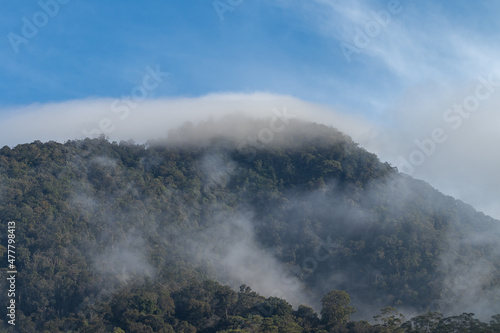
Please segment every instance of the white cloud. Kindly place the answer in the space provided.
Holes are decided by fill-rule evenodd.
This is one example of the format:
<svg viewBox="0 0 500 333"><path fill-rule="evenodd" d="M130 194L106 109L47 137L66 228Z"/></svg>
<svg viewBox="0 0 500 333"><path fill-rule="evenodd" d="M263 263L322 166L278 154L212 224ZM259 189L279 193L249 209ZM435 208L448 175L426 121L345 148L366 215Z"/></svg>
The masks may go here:
<svg viewBox="0 0 500 333"><path fill-rule="evenodd" d="M212 118L216 120L228 114L243 114L250 117L265 118L274 116L273 110L286 108L287 112L297 117L328 124L338 124L339 129L356 136L368 131L370 124L359 117L343 114L326 107L302 101L293 97L263 93L245 94L229 94L215 94L197 98L187 98L152 100L143 101L135 107L124 108L119 112L113 112L114 99L78 100L58 103L38 104L9 110L10 116L0 124L0 140L3 145L14 145L38 140L45 141L53 140L63 142L69 139L81 139L85 137L84 133L105 134L112 140L127 140L132 139L139 142L166 136L168 130L177 128L188 121L195 123Z"/></svg>
<svg viewBox="0 0 500 333"><path fill-rule="evenodd" d="M495 149L495 144L500 141L499 124L500 91L496 91L489 99L482 101L478 111L471 117L464 119L459 129L453 130L443 119L444 112L456 103L463 103L464 99L474 92L478 77L494 76L495 80L500 80L500 49L495 41L496 35L493 24L495 8L485 4L474 4L478 12L487 12L480 25L464 24L464 18L458 18L461 14L471 23L478 18L468 11L457 15L456 11L467 11L469 3L459 3L451 10L449 5L427 1L417 3L401 0L402 12L391 17L390 23L371 39L369 45L353 56L353 61L346 65L354 72L363 67L366 74L361 81L347 83L351 90L365 92L358 97L368 101L378 101L376 108L382 116L378 126L363 136L353 136L370 150L397 166L399 155L406 157L416 149L415 140L424 140L430 137L435 128L443 128L449 138L446 142L437 145L436 149L412 175L427 181L445 193L458 197L490 215L500 218L500 209L495 198L500 197L500 178L496 174L500 167L500 158ZM347 42L354 44L354 26L363 30L368 21L374 21L371 13L386 9L390 1L375 1L359 0L341 3L333 0L316 0L306 5L298 1L291 1L285 9L305 12L302 16L310 28L334 43ZM389 89L382 94L378 87L387 82ZM371 110L363 110L368 114Z"/></svg>
<svg viewBox="0 0 500 333"><path fill-rule="evenodd" d="M443 113L455 103L462 103L467 96L473 93L478 81L462 86L453 86L447 83L416 87L404 96L389 115L390 122L373 124L365 118L336 111L330 107L306 102L289 96L275 95L265 93L243 94L217 94L196 98L165 99L144 101L130 111L129 116L122 121L111 109L112 99L78 100L59 103L39 104L9 110L10 117L0 124L0 142L11 146L36 140L47 141L52 140L63 142L69 139L84 139L83 130L97 129L101 120L108 117L116 128L107 134L111 140L132 140L139 142L166 136L168 130L178 128L187 121L196 123L210 119L217 120L228 114L240 114L258 118L273 117L273 110L285 110L298 118L333 126L349 135L367 149L379 155L382 160L398 166L398 156L408 158L412 151L418 149L414 141L429 139L434 128L442 127L448 136L448 141L437 145L432 155L426 157L424 163L416 167L413 176L425 180L445 193L456 197L499 219L500 211L496 198L500 197L500 179L497 174L500 169L500 156L494 147L500 140L500 132L496 129L500 121L500 115L497 111L500 106L500 88L481 104L477 111L462 122L461 127L454 131L443 119Z"/></svg>
<svg viewBox="0 0 500 333"><path fill-rule="evenodd" d="M466 85L443 83L417 87L408 92L394 108L391 114L393 124L384 131L379 129L376 137L362 143L369 149L377 153L381 158L389 161L396 166L400 155L408 161L413 157L412 165L415 169L411 176L425 180L445 193L471 204L476 208L496 218L500 218L500 208L497 203L500 195L500 177L496 174L500 167L500 157L495 144L500 141L500 133L497 128L500 123L500 86L496 86L490 97L480 102L476 111L470 113L468 117L460 117L460 122L451 122L444 119L444 115L457 104L461 105L470 96L474 96L479 81L475 80ZM435 129L441 129L447 139L442 142L435 142L431 144L432 134ZM427 148L420 148L417 140L421 145L427 143ZM425 158L420 166L419 156ZM500 78L494 78L494 82L500 82Z"/></svg>
<svg viewBox="0 0 500 333"><path fill-rule="evenodd" d="M446 10L446 5L429 2L415 3L408 0L383 0L377 1L359 0L344 2L329 0L316 0L311 2L291 1L284 2L278 0L274 2L289 10L296 11L307 23L308 28L340 46L341 41L359 47L354 40L360 31L368 41L368 45L352 56L354 62L348 66L364 66L369 70L378 67L387 74L398 76L401 86L423 81L446 78L470 78L494 67L498 68L497 61L500 49L494 41L495 35L485 27L481 31L470 25L464 25L462 20L457 19ZM374 16L382 11L388 12L390 8L395 9L389 16L387 23L381 25L382 19ZM367 32L371 26L374 30Z"/></svg>

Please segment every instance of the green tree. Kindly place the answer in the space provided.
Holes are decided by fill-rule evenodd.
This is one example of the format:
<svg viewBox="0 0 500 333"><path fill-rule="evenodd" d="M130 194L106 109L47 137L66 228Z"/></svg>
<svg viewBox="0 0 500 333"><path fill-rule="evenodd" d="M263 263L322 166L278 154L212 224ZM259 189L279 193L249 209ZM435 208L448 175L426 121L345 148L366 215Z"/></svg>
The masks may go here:
<svg viewBox="0 0 500 333"><path fill-rule="evenodd" d="M437 327L439 323L443 316L440 312L428 312L427 313L419 315L410 319L402 325L406 332L413 333L422 333L433 332Z"/></svg>
<svg viewBox="0 0 500 333"><path fill-rule="evenodd" d="M492 316L492 320L490 322L490 328L495 332L500 332L500 314L495 314L497 315Z"/></svg>
<svg viewBox="0 0 500 333"><path fill-rule="evenodd" d="M479 333L485 333L490 332L487 324L482 322L474 317L476 315L473 313L463 313L458 316L447 317L442 319L436 329L436 332L456 332Z"/></svg>
<svg viewBox="0 0 500 333"><path fill-rule="evenodd" d="M351 314L355 312L355 308L350 306L350 296L346 291L332 290L322 298L321 322L328 328L335 328L340 327L344 325L349 321Z"/></svg>
<svg viewBox="0 0 500 333"><path fill-rule="evenodd" d="M377 322L381 322L381 324L376 326L380 328L380 332L395 332L399 333L400 332L404 332L404 328L401 327L404 321L404 315L400 313L393 307L388 306L382 309L381 308L381 313L373 317Z"/></svg>

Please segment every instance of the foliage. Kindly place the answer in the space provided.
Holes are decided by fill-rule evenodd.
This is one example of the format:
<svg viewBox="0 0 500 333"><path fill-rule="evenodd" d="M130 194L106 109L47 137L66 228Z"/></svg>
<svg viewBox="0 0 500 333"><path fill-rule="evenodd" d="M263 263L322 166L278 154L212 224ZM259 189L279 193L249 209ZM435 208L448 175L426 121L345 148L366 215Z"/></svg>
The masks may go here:
<svg viewBox="0 0 500 333"><path fill-rule="evenodd" d="M294 133L275 140L286 143L262 145L251 154L239 148L240 144L236 139L220 137L199 145L182 145L159 141L142 144L109 142L104 138L69 141L64 144L36 142L0 149L0 222L16 221L17 304L20 332L68 331L91 332L261 332L317 332L328 330L351 332L373 332L385 329L403 329L408 332L433 331L450 332L462 326L472 331L491 329L498 332L499 320L495 316L489 324L480 322L470 314L444 318L437 315L422 315L403 323L395 317L376 327L364 321L348 322L352 310L349 300L358 308L366 300L373 306L411 307L426 313L432 301L441 298L447 270L441 263L446 254L452 267L467 267L479 261L490 262L492 269L481 287L482 293L499 287L500 265L495 253L498 242L459 242L460 246L450 251L448 244L450 234L460 241L472 234L487 234L498 222L435 190L427 184L402 175L334 129L312 124L309 129L315 136ZM221 276L213 262L188 255L185 248L200 246L209 230L223 230L219 216L234 218L242 207L252 211L251 228L259 247L275 254L276 260L290 271L318 302L323 297L322 318L310 306L289 303L280 297L264 297L243 285L239 292L217 282ZM2 233L0 252L6 262L6 234ZM1 293L0 302L6 304L6 293ZM222 163L206 167L213 159ZM226 244L220 243L218 250L223 251Z"/></svg>
<svg viewBox="0 0 500 333"><path fill-rule="evenodd" d="M349 320L352 313L356 310L348 304L350 304L350 297L347 292L343 291L333 290L323 297L322 302L322 308L321 313L322 321L326 327L331 328L341 327L345 325Z"/></svg>

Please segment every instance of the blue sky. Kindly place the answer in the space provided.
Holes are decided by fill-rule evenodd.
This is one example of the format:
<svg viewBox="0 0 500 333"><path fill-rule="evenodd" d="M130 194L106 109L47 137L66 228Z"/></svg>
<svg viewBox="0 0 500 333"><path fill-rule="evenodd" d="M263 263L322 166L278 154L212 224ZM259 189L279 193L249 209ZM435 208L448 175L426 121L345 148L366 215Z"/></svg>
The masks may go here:
<svg viewBox="0 0 500 333"><path fill-rule="evenodd" d="M224 13L221 21L212 0L180 1L85 1L71 0L65 4L58 4L59 9L27 44L21 43L16 54L7 36L11 32L22 36L23 16L33 23L33 16L42 9L36 1L12 1L5 3L0 15L1 29L0 107L98 97L117 97L125 93L144 76L144 67L158 64L171 75L167 83L155 91L152 97L173 96L199 96L216 92L248 92L261 91L290 95L309 101L341 106L353 112L379 115L410 86L438 78L442 75L451 80L467 78L467 68L456 68L461 56L448 47L449 41L441 41L450 32L483 38L486 45L497 41L499 5L493 1L400 1L401 13L393 14L390 23L371 39L371 44L347 62L339 46L342 41L353 44L353 29L371 21L370 11L386 10L390 1L248 1L227 1L236 5ZM393 54L388 55L378 51L386 45ZM408 37L416 38L409 46ZM46 4L56 0L41 0ZM397 60L397 56L410 58Z"/></svg>
<svg viewBox="0 0 500 333"><path fill-rule="evenodd" d="M176 127L185 120L202 119L218 112L244 111L251 114L269 114L273 108L286 106L291 112L315 115L312 120L338 127L386 161L398 166L401 159L414 160L415 171L411 174L499 218L498 198L500 194L500 153L492 151L491 144L500 141L500 63L500 2L493 0L472 1L388 0L167 0L122 1L42 0L38 1L6 1L0 14L0 146L30 142L36 139L61 141L83 137L83 133L96 128L103 119L111 119L114 123L107 127L111 139L145 138L137 134L165 133L163 127ZM450 127L447 110L457 103L465 103L483 80L489 80L492 91L473 115L460 118L460 126ZM112 107L125 104L126 97L141 89L152 68L169 74L148 90L145 101L128 106L131 116L124 120L115 115ZM446 139L427 149L418 145L432 138L435 129L442 129ZM425 160L416 164L419 155ZM354 52L346 56L346 48Z"/></svg>

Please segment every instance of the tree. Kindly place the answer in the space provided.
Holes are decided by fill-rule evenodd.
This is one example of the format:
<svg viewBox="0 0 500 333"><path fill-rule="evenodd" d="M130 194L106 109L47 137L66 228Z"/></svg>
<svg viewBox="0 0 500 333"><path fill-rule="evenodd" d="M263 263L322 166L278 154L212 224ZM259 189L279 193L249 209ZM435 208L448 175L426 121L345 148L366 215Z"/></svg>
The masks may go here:
<svg viewBox="0 0 500 333"><path fill-rule="evenodd" d="M302 327L306 328L310 328L316 326L319 322L319 321L317 313L315 313L313 308L303 305L299 305L297 311L294 311L294 314L297 319L297 321Z"/></svg>
<svg viewBox="0 0 500 333"><path fill-rule="evenodd" d="M500 314L495 314L497 315L492 316L492 320L490 322L490 328L499 332L500 332Z"/></svg>
<svg viewBox="0 0 500 333"><path fill-rule="evenodd" d="M350 302L350 296L346 291L332 290L322 298L321 322L328 328L334 328L339 327L345 325L349 321L351 314L355 312L355 308L349 306Z"/></svg>
<svg viewBox="0 0 500 333"><path fill-rule="evenodd" d="M482 322L478 319L474 318L475 314L473 313L462 313L461 315L444 318L440 320L439 324L436 329L436 332L458 332L485 333L489 333L488 328L488 324Z"/></svg>
<svg viewBox="0 0 500 333"><path fill-rule="evenodd" d="M411 319L402 325L406 332L417 333L421 333L419 332L425 333L432 332L435 330L443 316L440 312L428 312L427 313L419 315Z"/></svg>
<svg viewBox="0 0 500 333"><path fill-rule="evenodd" d="M400 313L394 308L388 306L380 310L382 313L373 317L377 322L382 322L382 324L376 326L380 326L381 329L380 332L404 332L404 328L400 328L404 321L404 315Z"/></svg>

